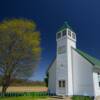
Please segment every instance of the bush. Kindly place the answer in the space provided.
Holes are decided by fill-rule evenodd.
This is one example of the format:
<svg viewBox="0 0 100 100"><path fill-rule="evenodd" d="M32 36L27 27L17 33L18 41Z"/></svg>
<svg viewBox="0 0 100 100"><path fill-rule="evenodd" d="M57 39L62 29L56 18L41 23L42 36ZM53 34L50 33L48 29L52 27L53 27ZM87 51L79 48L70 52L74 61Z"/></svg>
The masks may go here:
<svg viewBox="0 0 100 100"><path fill-rule="evenodd" d="M6 94L0 93L0 97L11 97L22 96L26 96L39 97L47 97L48 95L48 93L46 92L24 92L18 93L13 92L9 93L4 93Z"/></svg>
<svg viewBox="0 0 100 100"><path fill-rule="evenodd" d="M86 96L74 96L73 95L72 100L93 100L92 97Z"/></svg>

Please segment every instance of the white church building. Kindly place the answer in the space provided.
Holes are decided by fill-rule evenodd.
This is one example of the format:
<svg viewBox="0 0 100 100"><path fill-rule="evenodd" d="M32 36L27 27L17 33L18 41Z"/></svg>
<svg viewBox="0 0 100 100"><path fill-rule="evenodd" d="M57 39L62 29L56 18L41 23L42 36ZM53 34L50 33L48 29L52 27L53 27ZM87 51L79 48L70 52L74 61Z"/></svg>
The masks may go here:
<svg viewBox="0 0 100 100"><path fill-rule="evenodd" d="M57 49L56 53L56 57L51 64L48 69L48 78L49 76L48 83L48 91L57 95L73 96L74 95L92 96L97 97L95 96L100 96L100 61L97 59L82 51L76 47L77 37L76 39L76 34L69 25L65 22L64 24L56 34Z"/></svg>

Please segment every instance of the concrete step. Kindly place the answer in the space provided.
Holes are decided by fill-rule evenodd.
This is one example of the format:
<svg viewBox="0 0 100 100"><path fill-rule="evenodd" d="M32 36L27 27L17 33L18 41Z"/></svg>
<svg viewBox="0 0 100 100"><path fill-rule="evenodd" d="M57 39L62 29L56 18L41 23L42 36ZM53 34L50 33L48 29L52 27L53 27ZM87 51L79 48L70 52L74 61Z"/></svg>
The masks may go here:
<svg viewBox="0 0 100 100"><path fill-rule="evenodd" d="M100 96L99 96L94 99L96 100L100 100Z"/></svg>

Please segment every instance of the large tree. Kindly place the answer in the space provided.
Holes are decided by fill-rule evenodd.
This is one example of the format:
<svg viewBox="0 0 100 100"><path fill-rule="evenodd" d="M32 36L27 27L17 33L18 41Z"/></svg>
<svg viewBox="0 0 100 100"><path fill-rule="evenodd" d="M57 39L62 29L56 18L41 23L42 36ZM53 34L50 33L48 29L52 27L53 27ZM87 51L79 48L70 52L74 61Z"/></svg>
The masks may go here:
<svg viewBox="0 0 100 100"><path fill-rule="evenodd" d="M19 78L26 79L31 76L40 58L40 54L41 50L40 45L40 33L36 30L36 26L34 22L30 20L22 19L14 19L10 20L5 20L0 23L0 77L2 77L2 92L5 93L7 88L9 87L11 83L14 78Z"/></svg>

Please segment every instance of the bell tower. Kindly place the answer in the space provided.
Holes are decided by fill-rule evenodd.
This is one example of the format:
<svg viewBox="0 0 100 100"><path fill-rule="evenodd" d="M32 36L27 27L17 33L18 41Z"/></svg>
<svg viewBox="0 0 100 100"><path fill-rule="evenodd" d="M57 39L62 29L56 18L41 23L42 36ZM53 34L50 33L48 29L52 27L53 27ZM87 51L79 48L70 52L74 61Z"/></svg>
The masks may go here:
<svg viewBox="0 0 100 100"><path fill-rule="evenodd" d="M56 70L56 90L57 94L68 95L73 95L73 82L72 78L73 80L72 75L72 56L71 52L72 48L76 48L76 35L72 28L69 26L67 22L64 23L64 24L59 30L56 34L57 50L56 54L57 56L57 61L56 65L57 63Z"/></svg>

